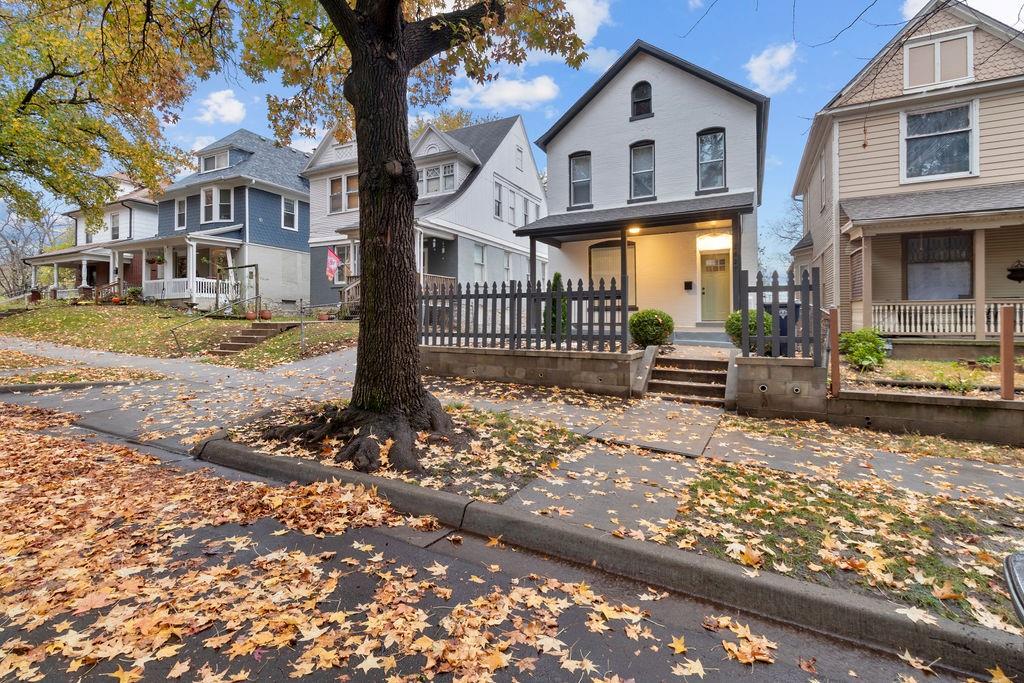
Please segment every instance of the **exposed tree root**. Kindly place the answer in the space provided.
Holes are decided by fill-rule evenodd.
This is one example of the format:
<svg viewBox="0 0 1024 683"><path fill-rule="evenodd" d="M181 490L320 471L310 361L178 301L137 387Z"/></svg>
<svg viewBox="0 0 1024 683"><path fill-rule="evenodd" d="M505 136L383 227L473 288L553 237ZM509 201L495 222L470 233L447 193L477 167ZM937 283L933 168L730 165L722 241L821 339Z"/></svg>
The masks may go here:
<svg viewBox="0 0 1024 683"><path fill-rule="evenodd" d="M446 440L453 432L454 426L450 417L436 398L423 389L420 408L410 415L397 411L380 413L349 406L332 406L324 410L310 411L299 424L271 426L264 431L264 438L286 442L295 442L308 447L318 446L332 437L344 443L335 456L337 462L351 462L355 470L369 473L388 466L401 471L422 472L415 449L417 432L429 432L431 439Z"/></svg>

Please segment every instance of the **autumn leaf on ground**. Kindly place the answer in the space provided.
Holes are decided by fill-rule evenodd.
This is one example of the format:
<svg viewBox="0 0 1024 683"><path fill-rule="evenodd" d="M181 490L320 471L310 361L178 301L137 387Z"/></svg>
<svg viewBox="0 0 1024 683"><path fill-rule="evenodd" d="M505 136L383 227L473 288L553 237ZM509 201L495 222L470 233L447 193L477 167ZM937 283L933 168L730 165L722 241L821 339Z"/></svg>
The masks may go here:
<svg viewBox="0 0 1024 683"><path fill-rule="evenodd" d="M908 608L899 608L895 610L896 612L904 615L915 623L920 622L932 625L937 625L937 619L929 613L917 607L912 607Z"/></svg>
<svg viewBox="0 0 1024 683"><path fill-rule="evenodd" d="M687 652L687 648L684 636L676 636L670 641L669 646L675 654L679 655Z"/></svg>
<svg viewBox="0 0 1024 683"><path fill-rule="evenodd" d="M695 660L685 659L683 663L674 665L672 669L672 673L677 676L697 676L702 679L705 677L705 671L700 660Z"/></svg>
<svg viewBox="0 0 1024 683"><path fill-rule="evenodd" d="M924 662L925 661L910 654L908 650L904 650L904 652L898 657L917 670L934 675L935 673L932 667L939 660L937 659L929 664Z"/></svg>

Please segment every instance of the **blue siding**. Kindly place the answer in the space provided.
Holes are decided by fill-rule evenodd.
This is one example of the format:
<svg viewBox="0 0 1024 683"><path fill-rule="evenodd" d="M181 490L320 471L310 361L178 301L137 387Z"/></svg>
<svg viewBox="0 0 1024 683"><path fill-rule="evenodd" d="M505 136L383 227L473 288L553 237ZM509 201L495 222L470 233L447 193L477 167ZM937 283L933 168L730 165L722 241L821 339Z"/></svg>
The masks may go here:
<svg viewBox="0 0 1024 683"><path fill-rule="evenodd" d="M282 195L255 188L249 188L249 209L251 213L249 220L249 239L251 243L303 252L308 251L309 231L309 206L307 202L298 201L298 231L284 229L281 224L282 210Z"/></svg>
<svg viewBox="0 0 1024 683"><path fill-rule="evenodd" d="M200 223L200 193L193 194L186 197L186 231L207 230L238 224L244 225L246 221L245 186L238 186L233 189L233 214L234 220L205 223ZM158 213L158 235L163 236L172 235L179 231L175 231L176 217L176 202L178 198L159 202Z"/></svg>

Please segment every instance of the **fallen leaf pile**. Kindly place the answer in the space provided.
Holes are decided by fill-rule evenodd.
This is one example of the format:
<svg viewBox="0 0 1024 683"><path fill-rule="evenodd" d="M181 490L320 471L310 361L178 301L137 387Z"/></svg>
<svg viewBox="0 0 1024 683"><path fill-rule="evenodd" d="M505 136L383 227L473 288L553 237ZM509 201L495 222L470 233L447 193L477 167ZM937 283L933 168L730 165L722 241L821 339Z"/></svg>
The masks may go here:
<svg viewBox="0 0 1024 683"><path fill-rule="evenodd" d="M62 361L20 351L12 350L5 350L0 356L0 371L28 368L63 365Z"/></svg>
<svg viewBox="0 0 1024 683"><path fill-rule="evenodd" d="M127 368L107 368L84 366L67 366L56 370L38 371L28 371L20 373L0 376L0 384L59 384L83 382L134 382L155 381L164 377L157 373Z"/></svg>

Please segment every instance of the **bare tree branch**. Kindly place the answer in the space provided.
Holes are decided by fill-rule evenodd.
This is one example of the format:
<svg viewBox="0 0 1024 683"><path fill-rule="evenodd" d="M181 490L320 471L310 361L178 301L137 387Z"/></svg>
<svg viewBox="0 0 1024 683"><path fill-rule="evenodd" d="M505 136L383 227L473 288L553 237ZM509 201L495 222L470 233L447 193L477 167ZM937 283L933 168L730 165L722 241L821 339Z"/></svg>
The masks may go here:
<svg viewBox="0 0 1024 683"><path fill-rule="evenodd" d="M493 17L499 25L505 21L506 13L504 2L500 0L484 0L468 8L440 14L409 24L406 28L406 55L409 69L416 67L437 55L449 49L459 41L465 40L467 36L483 29L485 17Z"/></svg>

